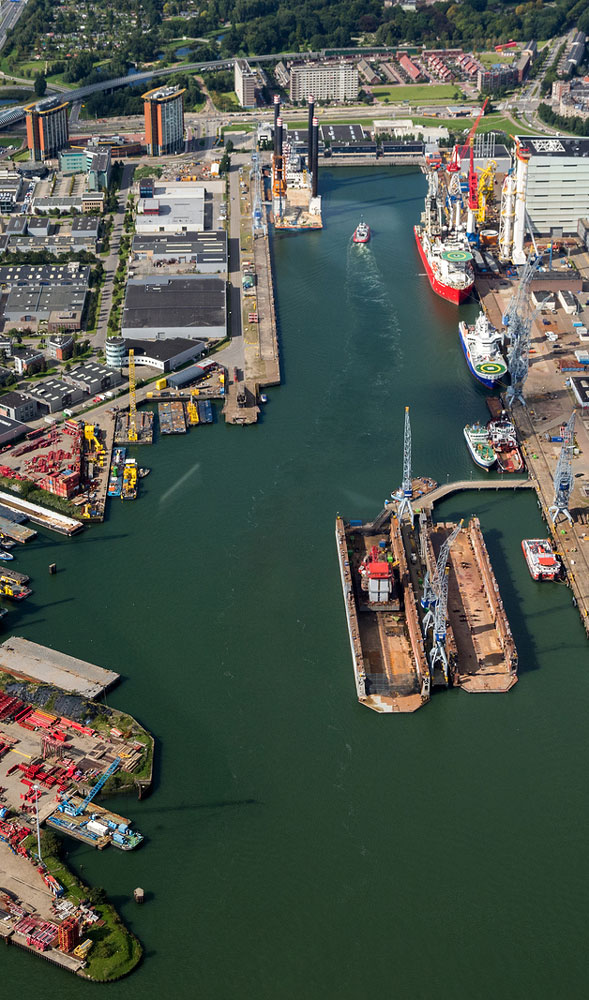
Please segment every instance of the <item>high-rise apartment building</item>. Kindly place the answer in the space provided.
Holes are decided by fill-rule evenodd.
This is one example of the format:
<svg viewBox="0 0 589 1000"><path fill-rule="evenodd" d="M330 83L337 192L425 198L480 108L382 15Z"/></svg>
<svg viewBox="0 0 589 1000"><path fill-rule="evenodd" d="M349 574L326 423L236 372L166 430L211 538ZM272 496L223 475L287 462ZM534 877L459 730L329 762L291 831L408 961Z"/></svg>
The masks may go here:
<svg viewBox="0 0 589 1000"><path fill-rule="evenodd" d="M257 76L251 69L247 61L243 59L236 59L234 66L234 87L237 98L240 105L245 108L252 108L256 106L256 89L258 85Z"/></svg>
<svg viewBox="0 0 589 1000"><path fill-rule="evenodd" d="M67 114L68 102L64 102L59 98L51 98L25 107L27 142L31 159L40 161L50 158L56 157L59 151L67 147L68 143L68 118Z"/></svg>
<svg viewBox="0 0 589 1000"><path fill-rule="evenodd" d="M292 66L290 74L290 100L295 101L305 101L308 94L313 94L318 102L329 100L338 101L357 100L359 84L357 65L341 63L331 65L309 64L298 66Z"/></svg>
<svg viewBox="0 0 589 1000"><path fill-rule="evenodd" d="M145 130L147 151L149 155L158 156L184 152L184 128L183 95L186 90L175 87L163 87L146 92L143 96L144 104Z"/></svg>

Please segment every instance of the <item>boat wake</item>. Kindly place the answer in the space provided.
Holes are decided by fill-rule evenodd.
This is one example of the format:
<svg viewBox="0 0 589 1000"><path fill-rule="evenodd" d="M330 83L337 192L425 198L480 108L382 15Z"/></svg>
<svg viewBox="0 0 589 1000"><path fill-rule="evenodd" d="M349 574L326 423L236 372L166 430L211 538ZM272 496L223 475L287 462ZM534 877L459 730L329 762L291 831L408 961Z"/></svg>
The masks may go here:
<svg viewBox="0 0 589 1000"><path fill-rule="evenodd" d="M200 462L197 462L168 489L164 492L160 498L159 503L161 505L173 495L192 475L200 469Z"/></svg>
<svg viewBox="0 0 589 1000"><path fill-rule="evenodd" d="M351 242L348 248L346 264L346 284L348 304L353 313L358 315L358 321L364 325L367 303L376 318L371 324L371 329L393 342L397 348L400 340L400 324L389 287L382 275L372 248L365 244L355 244Z"/></svg>

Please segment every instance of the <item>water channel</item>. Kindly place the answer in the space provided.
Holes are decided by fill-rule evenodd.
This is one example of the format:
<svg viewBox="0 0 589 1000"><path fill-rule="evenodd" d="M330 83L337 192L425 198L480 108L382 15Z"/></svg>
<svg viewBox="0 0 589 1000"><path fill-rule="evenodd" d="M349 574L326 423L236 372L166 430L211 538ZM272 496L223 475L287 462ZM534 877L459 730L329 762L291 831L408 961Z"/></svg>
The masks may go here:
<svg viewBox="0 0 589 1000"><path fill-rule="evenodd" d="M102 885L145 946L145 962L130 978L106 989L112 998L197 997L207 1000L384 1000L400 998L544 998L585 996L584 955L587 875L585 734L589 681L586 641L566 587L532 582L521 556L520 538L543 531L534 494L461 494L440 506L439 518L479 514L520 655L520 681L505 697L443 692L413 716L381 717L357 705L333 536L335 513L369 518L400 481L403 407L411 405L415 471L443 480L476 476L461 435L466 421L486 417L484 395L467 370L458 345L456 308L434 297L421 271L410 228L421 212L425 183L417 170L326 170L321 179L326 227L321 234L284 235L274 241L284 385L272 391L261 423L251 430L218 425L159 442L140 458L153 469L136 504L113 502L107 522L68 542L44 535L15 564L33 576L34 598L4 621L6 629L117 670L125 677L109 700L137 716L158 738L158 766L155 793L142 804L127 798L110 803L134 819L148 842L133 855L68 845L70 861L91 884ZM13 948L2 951L2 971L20 993L56 991L65 999L85 996L91 987ZM369 248L351 247L350 238L361 212L374 231ZM131 901L137 884L150 894L142 909ZM49 578L46 566L55 560L60 573Z"/></svg>

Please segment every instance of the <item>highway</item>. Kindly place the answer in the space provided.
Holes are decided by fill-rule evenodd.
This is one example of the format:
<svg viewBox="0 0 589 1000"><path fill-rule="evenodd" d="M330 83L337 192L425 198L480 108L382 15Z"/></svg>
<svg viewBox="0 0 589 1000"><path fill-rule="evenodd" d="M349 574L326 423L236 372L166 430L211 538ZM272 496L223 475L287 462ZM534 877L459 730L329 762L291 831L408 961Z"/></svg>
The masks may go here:
<svg viewBox="0 0 589 1000"><path fill-rule="evenodd" d="M19 2L13 2L13 0L2 0L0 11L0 52L6 43L8 31L14 27L22 13L28 0L19 0Z"/></svg>

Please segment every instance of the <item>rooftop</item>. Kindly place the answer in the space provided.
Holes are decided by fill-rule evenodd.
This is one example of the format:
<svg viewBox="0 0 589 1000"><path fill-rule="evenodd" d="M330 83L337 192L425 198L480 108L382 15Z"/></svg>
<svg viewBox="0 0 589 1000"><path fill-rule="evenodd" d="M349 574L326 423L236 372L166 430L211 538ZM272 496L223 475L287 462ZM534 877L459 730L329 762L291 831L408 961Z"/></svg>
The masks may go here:
<svg viewBox="0 0 589 1000"><path fill-rule="evenodd" d="M539 136L517 135L517 139L523 152L528 152L532 155L556 157L589 157L589 138L582 138L562 136Z"/></svg>
<svg viewBox="0 0 589 1000"><path fill-rule="evenodd" d="M21 406L29 402L30 402L29 397L20 393L15 391L11 391L0 396L0 407L7 406L12 408Z"/></svg>
<svg viewBox="0 0 589 1000"><path fill-rule="evenodd" d="M164 362L172 359L187 350L195 350L201 345L203 349L206 347L205 343L183 338L171 338L163 340L132 340L127 343L134 348L136 360L140 361L141 356L149 357Z"/></svg>
<svg viewBox="0 0 589 1000"><path fill-rule="evenodd" d="M172 327L219 327L225 324L225 301L226 293L225 282L219 278L195 276L163 277L143 280L135 279L128 281L122 324L122 328L129 327L137 329L160 327L164 329Z"/></svg>

